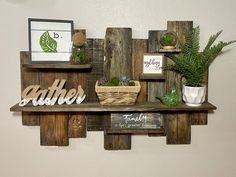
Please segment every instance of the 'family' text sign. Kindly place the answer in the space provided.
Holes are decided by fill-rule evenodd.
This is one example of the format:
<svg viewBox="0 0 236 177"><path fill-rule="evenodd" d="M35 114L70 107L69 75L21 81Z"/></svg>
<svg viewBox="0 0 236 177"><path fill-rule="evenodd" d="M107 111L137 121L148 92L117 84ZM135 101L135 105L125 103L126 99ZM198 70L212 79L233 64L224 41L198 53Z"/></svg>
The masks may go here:
<svg viewBox="0 0 236 177"><path fill-rule="evenodd" d="M163 126L161 115L158 113L114 113L112 114L111 115L111 128L118 129L132 129L133 128L138 129L136 128L143 129L152 129L159 128L162 126Z"/></svg>

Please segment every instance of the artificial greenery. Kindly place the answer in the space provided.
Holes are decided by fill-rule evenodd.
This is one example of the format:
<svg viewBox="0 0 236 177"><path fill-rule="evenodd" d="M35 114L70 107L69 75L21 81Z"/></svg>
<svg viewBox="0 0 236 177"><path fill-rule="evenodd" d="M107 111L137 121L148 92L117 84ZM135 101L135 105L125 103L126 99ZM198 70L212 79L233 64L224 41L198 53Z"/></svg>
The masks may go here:
<svg viewBox="0 0 236 177"><path fill-rule="evenodd" d="M179 99L177 93L176 88L171 88L171 90L164 95L160 97L155 97L158 99L165 105L169 107L174 107L179 103Z"/></svg>
<svg viewBox="0 0 236 177"><path fill-rule="evenodd" d="M214 60L221 52L224 47L236 42L236 40L228 42L223 42L221 41L214 45L213 44L221 33L223 32L221 31L211 36L210 37L207 44L202 52L199 52L200 48L199 41L200 30L199 26L190 31L189 33L186 37L186 41L184 45L182 47L182 52L178 54L168 54L167 56L173 60L174 64L169 64L165 66L164 67L165 70L170 70L175 72L179 74L184 78L186 79L186 84L184 85L195 87L200 87L203 82L203 80L208 69L210 65Z"/></svg>
<svg viewBox="0 0 236 177"><path fill-rule="evenodd" d="M161 38L160 42L162 46L175 46L176 45L177 39L176 35L172 32L166 32L166 34L165 32Z"/></svg>
<svg viewBox="0 0 236 177"><path fill-rule="evenodd" d="M123 77L118 78L120 77L112 77L110 81L105 77L103 77L98 80L98 85L101 86L135 86L135 82L130 80L130 78L126 76L121 76Z"/></svg>
<svg viewBox="0 0 236 177"><path fill-rule="evenodd" d="M72 63L79 64L87 64L89 62L88 57L84 49L73 48L72 51Z"/></svg>

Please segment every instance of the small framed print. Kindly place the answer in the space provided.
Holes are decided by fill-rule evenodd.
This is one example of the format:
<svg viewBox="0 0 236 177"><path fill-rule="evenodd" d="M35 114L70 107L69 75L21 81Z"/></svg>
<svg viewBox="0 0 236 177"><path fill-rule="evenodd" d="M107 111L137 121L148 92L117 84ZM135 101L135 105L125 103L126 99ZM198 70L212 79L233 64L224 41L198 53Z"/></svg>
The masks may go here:
<svg viewBox="0 0 236 177"><path fill-rule="evenodd" d="M164 56L163 54L147 53L148 54L144 54L143 59L143 71L141 75L140 73L140 79L149 80L165 80L165 76L162 68L164 64Z"/></svg>
<svg viewBox="0 0 236 177"><path fill-rule="evenodd" d="M29 45L30 59L31 63L69 63L70 61L72 43L73 25L73 21L69 20L63 20L41 19L37 19L30 18L28 19L29 35Z"/></svg>
<svg viewBox="0 0 236 177"><path fill-rule="evenodd" d="M143 61L143 74L161 74L159 75L163 74L163 72L162 67L164 62L163 59L164 61L164 56L161 54L144 54Z"/></svg>

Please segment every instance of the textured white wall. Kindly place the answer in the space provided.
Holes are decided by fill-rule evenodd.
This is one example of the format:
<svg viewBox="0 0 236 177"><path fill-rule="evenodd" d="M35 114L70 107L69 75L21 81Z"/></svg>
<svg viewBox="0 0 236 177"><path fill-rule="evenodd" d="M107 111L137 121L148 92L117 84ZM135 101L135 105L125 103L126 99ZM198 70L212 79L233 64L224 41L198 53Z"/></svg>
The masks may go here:
<svg viewBox="0 0 236 177"><path fill-rule="evenodd" d="M20 115L9 112L9 107L19 101L20 91L19 51L28 49L27 17L69 19L74 20L75 28L86 28L88 37L99 38L104 38L106 26L133 27L133 38L147 38L148 30L165 29L167 20L193 20L195 25L201 25L201 47L203 47L209 36L221 29L225 29L221 39L227 41L236 38L236 30L235 12L236 0L217 1L213 0L179 0L175 1L169 0L91 0L39 0L0 0L0 46L1 50L0 55L0 79L1 83L0 90L1 111L0 126L0 177L121 177L158 177L236 177L236 171L236 118L235 114L236 98L235 94L236 80L236 45L229 47L225 55L220 56L213 64L210 69L209 100L218 107L217 111L209 116L209 124L205 126L192 126L192 145L165 145L165 138L149 138L145 136L133 136L132 141L132 151L104 151L103 146L103 133L88 133L88 138L70 140L70 147L52 148L39 146L39 127L22 127Z"/></svg>

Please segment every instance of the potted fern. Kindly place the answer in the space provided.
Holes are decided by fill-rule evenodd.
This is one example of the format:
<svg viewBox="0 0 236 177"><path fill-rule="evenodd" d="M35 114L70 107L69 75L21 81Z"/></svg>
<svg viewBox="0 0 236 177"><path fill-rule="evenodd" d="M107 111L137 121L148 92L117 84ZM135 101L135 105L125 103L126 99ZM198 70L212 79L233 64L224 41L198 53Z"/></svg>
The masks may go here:
<svg viewBox="0 0 236 177"><path fill-rule="evenodd" d="M203 85L204 78L210 65L214 60L221 52L224 47L236 42L236 41L224 42L220 41L215 45L213 45L216 40L222 32L222 30L210 37L207 44L201 53L200 50L199 40L200 30L199 26L190 31L186 37L186 41L182 48L182 52L178 54L168 54L168 57L175 63L171 64L167 64L164 69L173 71L181 75L181 78L184 78L184 83L182 91L183 93L183 99L185 103L189 106L200 106L205 100L206 91L206 87L207 86Z"/></svg>

